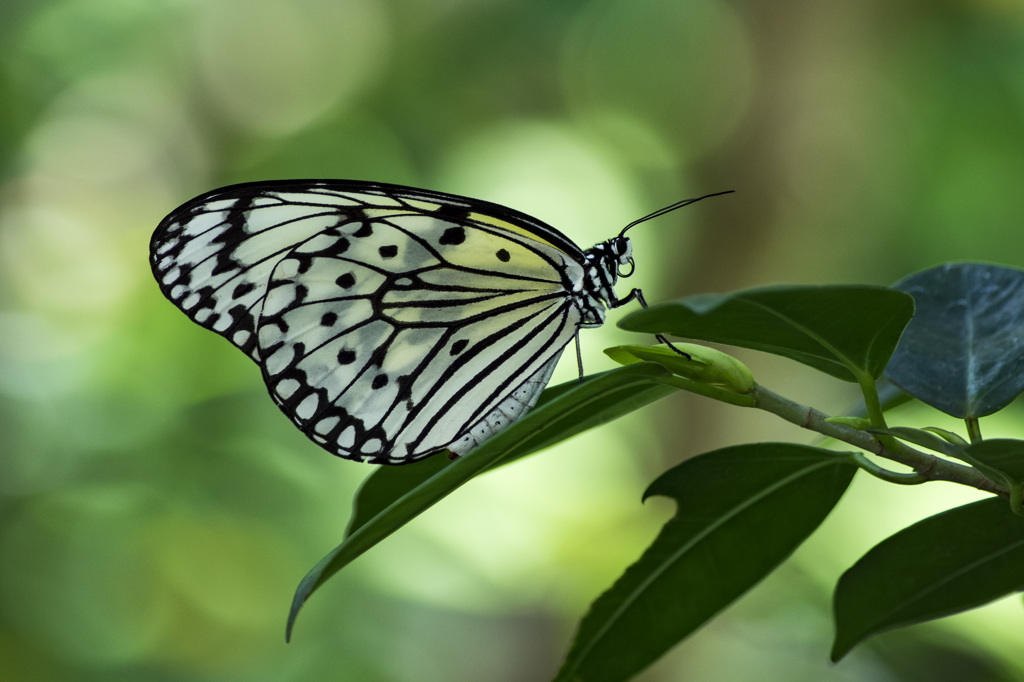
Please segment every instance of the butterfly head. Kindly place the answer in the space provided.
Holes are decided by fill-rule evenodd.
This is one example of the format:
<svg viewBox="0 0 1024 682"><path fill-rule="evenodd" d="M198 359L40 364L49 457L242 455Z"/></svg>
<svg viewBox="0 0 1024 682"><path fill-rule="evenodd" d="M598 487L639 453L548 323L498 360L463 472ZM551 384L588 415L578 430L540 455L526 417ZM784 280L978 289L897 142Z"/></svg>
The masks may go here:
<svg viewBox="0 0 1024 682"><path fill-rule="evenodd" d="M632 257L632 245L631 240L627 237L621 235L608 241L608 258L609 264L613 266L615 274L619 277L624 278L631 276L635 269L635 263ZM624 267L629 266L627 271Z"/></svg>
<svg viewBox="0 0 1024 682"><path fill-rule="evenodd" d="M614 308L637 298L642 299L639 290L635 289L627 296L620 298L616 296L613 288L618 279L631 276L636 268L632 255L632 243L625 233L636 225L705 198L730 192L720 192L692 199L684 200L663 208L626 225L618 236L596 245L585 253L587 273L582 285L587 295L584 304L584 319L583 326L596 326L603 322L605 306Z"/></svg>

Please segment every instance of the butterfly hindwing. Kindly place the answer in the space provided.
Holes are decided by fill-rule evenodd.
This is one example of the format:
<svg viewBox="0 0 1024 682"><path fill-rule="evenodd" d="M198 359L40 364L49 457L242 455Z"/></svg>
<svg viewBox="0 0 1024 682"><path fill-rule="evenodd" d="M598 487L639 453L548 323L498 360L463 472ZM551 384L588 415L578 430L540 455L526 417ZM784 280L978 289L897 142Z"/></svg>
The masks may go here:
<svg viewBox="0 0 1024 682"><path fill-rule="evenodd" d="M565 293L558 250L546 244L523 245L524 237L486 231L429 215L404 215L397 218L377 216L370 230L354 225L341 235L321 234L296 248L274 268L260 321L259 349L270 394L305 433L323 446L357 459L398 461L420 457L445 447L490 413L506 397L558 355L577 330L578 314ZM499 270L483 254L515 253ZM470 233L471 237L451 239L454 230ZM336 247L337 240L345 240L344 250Z"/></svg>
<svg viewBox="0 0 1024 682"><path fill-rule="evenodd" d="M164 293L195 321L229 339L259 363L272 396L286 414L315 442L343 457L390 464L412 461L448 446L464 452L533 405L563 349L579 329L582 314L573 297L584 275L581 252L552 228L502 207L437 193L366 183L284 183L245 185L197 198L165 219L153 240L153 266Z"/></svg>

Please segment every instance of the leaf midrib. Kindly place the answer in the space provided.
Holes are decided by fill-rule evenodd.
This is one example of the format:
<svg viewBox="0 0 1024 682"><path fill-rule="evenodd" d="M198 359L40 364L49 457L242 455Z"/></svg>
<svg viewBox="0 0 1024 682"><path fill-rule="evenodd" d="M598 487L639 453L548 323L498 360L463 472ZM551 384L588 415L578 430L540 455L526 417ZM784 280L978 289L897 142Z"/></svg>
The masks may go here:
<svg viewBox="0 0 1024 682"><path fill-rule="evenodd" d="M675 552L655 571L636 588L630 594L612 614L604 626L596 632L577 658L577 663L567 672L574 673L597 644L603 638L630 606L639 600L642 595L668 568L679 560L680 555L685 553L704 540L715 530L719 528L756 503L770 496L792 482L821 468L835 466L836 461L824 460L781 479L772 486L763 489L764 494L747 498L745 502L707 527Z"/></svg>

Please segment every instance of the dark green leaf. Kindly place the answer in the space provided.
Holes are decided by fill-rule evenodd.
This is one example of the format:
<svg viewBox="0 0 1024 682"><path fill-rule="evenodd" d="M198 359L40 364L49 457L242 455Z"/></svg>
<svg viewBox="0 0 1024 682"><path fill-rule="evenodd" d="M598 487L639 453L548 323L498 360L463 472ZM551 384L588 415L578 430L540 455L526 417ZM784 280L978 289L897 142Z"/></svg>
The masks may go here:
<svg viewBox="0 0 1024 682"><path fill-rule="evenodd" d="M658 363L642 363L643 369L636 374L619 374L624 367L585 377L582 386L577 379L566 382L545 391L528 417L541 410L571 414L570 418L551 423L544 418L537 418L542 427L519 427L534 434L530 437L524 438L500 462L504 464L529 455L583 432L612 421L677 391L677 389L663 381L669 374L663 366L653 367Z"/></svg>
<svg viewBox="0 0 1024 682"><path fill-rule="evenodd" d="M349 534L341 544L319 562L301 581L294 596L285 636L289 638L299 610L311 594L331 576L360 555L472 478L510 458L519 457L633 410L674 391L659 380L670 375L662 366L652 363L642 363L609 371L567 388L555 387L555 394L524 417L474 450L431 475L429 466L425 465L414 475L370 484L371 492L366 499L365 509L357 508L356 517L349 525ZM428 477L417 484L417 478L421 473Z"/></svg>
<svg viewBox="0 0 1024 682"><path fill-rule="evenodd" d="M899 345L886 372L890 379L918 399L950 415L961 418L986 416L1003 408L1024 391L1024 271L991 265L960 263L941 266L911 275L893 286L914 296L918 310Z"/></svg>
<svg viewBox="0 0 1024 682"><path fill-rule="evenodd" d="M398 466L382 466L377 468L362 482L353 499L353 508L345 534L346 538L359 528L404 495L415 489L452 463L445 451L419 461Z"/></svg>
<svg viewBox="0 0 1024 682"><path fill-rule="evenodd" d="M1006 501L1000 498L992 498L947 511L914 524L876 545L840 578L833 598L837 631L831 659L837 661L862 640L879 632L964 611L1024 588L1024 519L1012 513Z"/></svg>
<svg viewBox="0 0 1024 682"><path fill-rule="evenodd" d="M698 456L671 469L654 481L643 496L662 495L674 498L678 506L676 516L666 524L656 540L607 592L597 599L584 619L557 680L595 682L624 680L636 674L750 588L783 561L820 524L841 497L857 468L842 454L808 446L784 443L764 443L731 447Z"/></svg>
<svg viewBox="0 0 1024 682"><path fill-rule="evenodd" d="M574 419L560 421L525 438L494 466L502 466L534 453L577 434L613 420L667 395L676 390L658 381L635 382L631 379L617 389L602 388L599 395L587 397L585 393L573 393L577 398L590 400L584 415L576 411ZM345 533L346 537L394 502L452 463L444 453L408 465L380 467L365 479L354 498L352 515ZM525 433L532 432L534 420L543 420L542 407L581 386L578 380L573 380L547 389L542 393L535 408L514 426ZM606 372L584 378L586 385L610 373ZM571 407L562 406L556 409L570 410Z"/></svg>
<svg viewBox="0 0 1024 682"><path fill-rule="evenodd" d="M630 314L618 324L624 329L641 332L660 333L754 349L785 356L847 381L857 381L861 373L876 379L881 375L905 327L914 314L914 302L908 294L882 287L860 286L834 286L814 287L787 286L751 289L727 295L705 294L653 306Z"/></svg>
<svg viewBox="0 0 1024 682"><path fill-rule="evenodd" d="M966 446L963 453L972 460L975 465L990 478L997 481L1004 479L1009 483L1024 484L1024 441L1012 439L990 439Z"/></svg>

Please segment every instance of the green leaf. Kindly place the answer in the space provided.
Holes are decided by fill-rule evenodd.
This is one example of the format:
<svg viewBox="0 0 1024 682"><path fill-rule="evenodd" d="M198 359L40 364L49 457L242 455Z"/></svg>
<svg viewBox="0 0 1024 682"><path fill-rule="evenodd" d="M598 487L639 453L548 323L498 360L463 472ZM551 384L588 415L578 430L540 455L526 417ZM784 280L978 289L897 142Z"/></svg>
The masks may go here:
<svg viewBox="0 0 1024 682"><path fill-rule="evenodd" d="M336 572L479 473L537 450L634 410L675 390L660 381L670 373L655 363L643 363L616 369L588 378L581 384L577 382L549 389L554 394L522 418L466 455L446 465L436 456L426 461L439 460L416 468L415 473L406 475L385 473L400 467L385 467L367 478L357 496L356 509L343 542L317 564L301 581L294 596L285 637L289 639L299 610L312 593Z"/></svg>
<svg viewBox="0 0 1024 682"><path fill-rule="evenodd" d="M624 680L636 674L750 588L790 555L825 518L848 486L857 468L846 456L818 448L786 443L761 443L726 448L695 457L666 472L651 484L644 496L663 495L675 499L679 509L645 553L592 606L581 623L574 642L556 680L598 682Z"/></svg>
<svg viewBox="0 0 1024 682"><path fill-rule="evenodd" d="M982 417L1002 409L1024 391L1024 270L981 264L960 263L945 265L915 273L893 286L914 296L918 310L885 372L893 382L918 399L957 418Z"/></svg>
<svg viewBox="0 0 1024 682"><path fill-rule="evenodd" d="M353 510L344 534L346 538L397 500L418 487L453 463L446 452L442 452L419 461L397 466L382 466L375 469L360 485L353 499Z"/></svg>
<svg viewBox="0 0 1024 682"><path fill-rule="evenodd" d="M1024 519L1013 514L1004 499L992 498L947 511L914 524L876 545L840 578L834 596L834 613L837 630L831 656L836 662L864 639L879 632L941 617L976 607L1024 588Z"/></svg>
<svg viewBox="0 0 1024 682"><path fill-rule="evenodd" d="M632 331L667 334L749 348L787 357L847 381L861 381L864 375L877 379L882 373L904 329L914 313L914 300L907 294L884 287L858 286L785 286L751 289L726 295L704 294L654 306L629 314L618 325Z"/></svg>
<svg viewBox="0 0 1024 682"><path fill-rule="evenodd" d="M990 439L969 445L963 450L963 454L971 458L974 464L989 477L997 481L1001 479L1009 483L1024 484L1024 441L1012 439Z"/></svg>
<svg viewBox="0 0 1024 682"><path fill-rule="evenodd" d="M1009 492L1011 511L1020 516L1024 516L1024 441L1009 439L992 439L971 444L964 448L962 457L989 478L994 481L1004 483Z"/></svg>
<svg viewBox="0 0 1024 682"><path fill-rule="evenodd" d="M525 439L494 464L494 468L508 464L582 432L601 425L642 407L673 392L673 388L660 381L636 382L631 377L626 384L617 390L602 390L600 396L590 398L585 415L577 413L574 419L561 421ZM421 461L406 465L379 467L363 481L354 498L352 515L345 533L348 536L391 504L453 463L444 452ZM531 432L533 421L544 418L535 416L546 404L580 387L580 381L574 380L546 389L531 412L510 428ZM605 372L585 377L584 386L611 373ZM573 393L581 399L585 394ZM629 375L620 375L625 380ZM563 406L557 409L570 409Z"/></svg>

